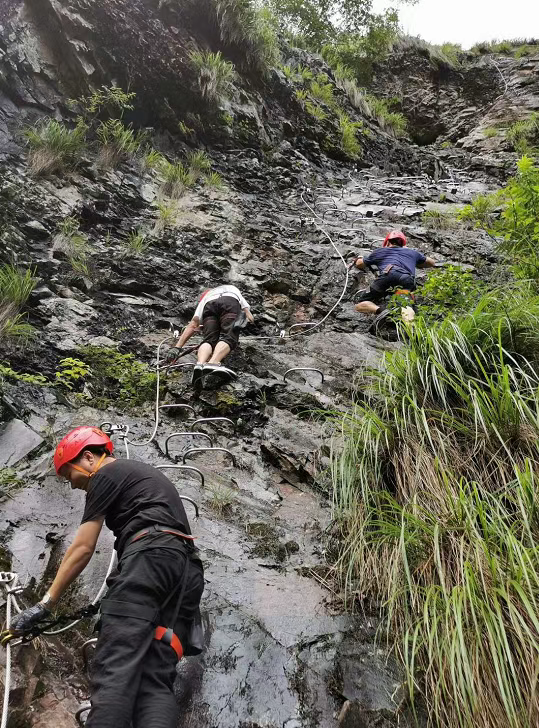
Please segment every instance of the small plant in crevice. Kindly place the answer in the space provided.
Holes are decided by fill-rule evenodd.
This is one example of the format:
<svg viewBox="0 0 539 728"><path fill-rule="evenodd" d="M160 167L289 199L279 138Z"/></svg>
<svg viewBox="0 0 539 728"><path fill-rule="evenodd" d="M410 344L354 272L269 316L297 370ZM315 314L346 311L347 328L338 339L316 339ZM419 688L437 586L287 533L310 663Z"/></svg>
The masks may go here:
<svg viewBox="0 0 539 728"><path fill-rule="evenodd" d="M126 110L133 110L133 101L136 97L136 92L125 92L120 87L112 86L108 87L104 85L87 96L82 96L75 99L70 99L68 102L72 109L78 109L82 118L88 121L94 118L99 114L105 114L111 118L117 117L121 118Z"/></svg>
<svg viewBox="0 0 539 728"><path fill-rule="evenodd" d="M156 150L152 147L147 147L144 152L140 159L140 166L143 172L150 171L154 171L159 169L164 162L165 158L160 152Z"/></svg>
<svg viewBox="0 0 539 728"><path fill-rule="evenodd" d="M155 202L158 214L154 225L153 232L155 234L159 234L168 227L172 227L175 223L177 219L178 211L176 203L172 201L166 201L164 200Z"/></svg>
<svg viewBox="0 0 539 728"><path fill-rule="evenodd" d="M236 501L236 495L233 489L219 485L207 487L210 497L205 500L205 503L209 508L220 516L229 515L231 514L233 505Z"/></svg>
<svg viewBox="0 0 539 728"><path fill-rule="evenodd" d="M493 138L497 136L498 136L498 131L499 130L494 127L487 127L482 130L482 132L484 137L488 139L489 138Z"/></svg>
<svg viewBox="0 0 539 728"><path fill-rule="evenodd" d="M197 72L199 88L204 99L215 102L221 98L226 97L231 93L232 88L232 84L236 76L234 65L223 57L220 51L215 53L210 51L193 51L188 55Z"/></svg>
<svg viewBox="0 0 539 728"><path fill-rule="evenodd" d="M127 255L138 256L146 252L150 245L150 241L145 233L139 230L129 232L125 241L125 254Z"/></svg>
<svg viewBox="0 0 539 728"><path fill-rule="evenodd" d="M343 149L348 156L354 159L356 159L361 156L362 152L361 146L357 138L357 132L363 128L363 124L360 122L353 122L345 113L339 113L339 123L341 134L341 142Z"/></svg>
<svg viewBox="0 0 539 728"><path fill-rule="evenodd" d="M539 149L539 112L533 112L528 119L518 121L509 127L506 133L506 137L518 154L536 154Z"/></svg>
<svg viewBox="0 0 539 728"><path fill-rule="evenodd" d="M55 376L57 384L70 391L80 386L91 373L90 367L83 361L78 358L67 357L60 360Z"/></svg>
<svg viewBox="0 0 539 728"><path fill-rule="evenodd" d="M52 119L39 122L34 127L26 128L24 132L29 150L28 160L31 173L36 176L44 176L57 173L75 170L87 145L86 136L88 129L87 125L81 121L72 129L64 124Z"/></svg>
<svg viewBox="0 0 539 728"><path fill-rule="evenodd" d="M5 467L0 470L0 498L5 497L9 497L11 492L23 484L24 481L18 477L16 472L13 468Z"/></svg>
<svg viewBox="0 0 539 728"><path fill-rule="evenodd" d="M315 104L310 101L306 101L305 106L306 111L312 116L319 121L323 121L327 119L328 115L319 105Z"/></svg>
<svg viewBox="0 0 539 728"><path fill-rule="evenodd" d="M185 192L196 184L197 176L186 164L179 160L172 162L165 160L160 167L159 173L162 179L161 190L162 194L173 199L179 199Z"/></svg>
<svg viewBox="0 0 539 728"><path fill-rule="evenodd" d="M205 186L209 188L214 190L223 189L224 183L222 176L218 172L212 171L204 175L204 180Z"/></svg>
<svg viewBox="0 0 539 728"><path fill-rule="evenodd" d="M422 213L421 220L423 225L429 229L440 230L445 230L454 229L458 224L457 220L453 213L449 212L446 212L434 209L427 209Z"/></svg>
<svg viewBox="0 0 539 728"><path fill-rule="evenodd" d="M74 273L81 275L86 278L91 278L91 272L88 260L88 254L90 250L90 246L88 238L79 228L80 224L78 220L72 216L68 216L57 224L57 232L53 240L53 249L62 251L66 256Z"/></svg>
<svg viewBox="0 0 539 728"><path fill-rule="evenodd" d="M196 150L188 153L187 156L187 163L190 169L194 174L199 175L202 173L208 172L211 168L211 160L204 150Z"/></svg>
<svg viewBox="0 0 539 728"><path fill-rule="evenodd" d="M22 270L12 264L2 264L0 268L0 342L26 343L34 336L34 328L27 323L26 316L20 312L38 282L32 269Z"/></svg>
<svg viewBox="0 0 539 728"><path fill-rule="evenodd" d="M144 142L147 135L143 132L135 132L131 127L125 127L123 123L118 119L110 119L100 124L96 130L96 134L100 147L98 153L97 162L98 166L106 169L115 167L121 162L133 158Z"/></svg>

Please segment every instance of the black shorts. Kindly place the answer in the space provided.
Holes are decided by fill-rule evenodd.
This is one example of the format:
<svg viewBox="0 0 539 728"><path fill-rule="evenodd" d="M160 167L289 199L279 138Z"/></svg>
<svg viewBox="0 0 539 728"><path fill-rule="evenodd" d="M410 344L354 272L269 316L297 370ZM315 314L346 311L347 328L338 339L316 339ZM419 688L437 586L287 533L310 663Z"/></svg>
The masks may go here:
<svg viewBox="0 0 539 728"><path fill-rule="evenodd" d="M219 341L223 341L229 345L232 351L237 345L239 340L239 329L234 330L233 325L241 312L241 307L239 301L232 296L223 296L205 304L203 312L203 329L204 343L209 343L213 350Z"/></svg>
<svg viewBox="0 0 539 728"><path fill-rule="evenodd" d="M389 273L381 275L372 282L370 289L362 294L356 302L362 302L367 301L375 303L380 303L386 296L389 291L394 288L403 288L411 291L415 290L415 280L412 275L399 271L390 271Z"/></svg>

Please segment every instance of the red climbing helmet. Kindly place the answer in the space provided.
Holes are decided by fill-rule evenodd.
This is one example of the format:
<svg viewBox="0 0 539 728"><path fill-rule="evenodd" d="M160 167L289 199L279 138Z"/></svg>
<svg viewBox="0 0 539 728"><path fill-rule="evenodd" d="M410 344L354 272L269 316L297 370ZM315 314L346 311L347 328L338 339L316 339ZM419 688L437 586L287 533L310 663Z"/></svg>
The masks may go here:
<svg viewBox="0 0 539 728"><path fill-rule="evenodd" d="M92 445L104 445L109 456L113 453L114 446L110 438L100 428L83 425L74 429L65 436L57 446L55 452L53 460L57 475L61 467L67 463L75 459L85 447Z"/></svg>
<svg viewBox="0 0 539 728"><path fill-rule="evenodd" d="M402 241L401 246L403 247L407 245L407 239L402 231L393 230L387 234L382 247L388 247L391 241L398 240Z"/></svg>

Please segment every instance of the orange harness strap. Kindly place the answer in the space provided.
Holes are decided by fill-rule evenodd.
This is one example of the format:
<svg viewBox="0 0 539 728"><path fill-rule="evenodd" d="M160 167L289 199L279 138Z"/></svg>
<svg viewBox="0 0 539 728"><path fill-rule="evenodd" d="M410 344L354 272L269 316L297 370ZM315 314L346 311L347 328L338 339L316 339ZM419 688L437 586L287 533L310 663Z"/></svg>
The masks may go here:
<svg viewBox="0 0 539 728"><path fill-rule="evenodd" d="M171 628L167 628L162 626L158 626L155 631L155 639L171 646L176 653L178 660L181 660L183 656L183 648L180 640Z"/></svg>

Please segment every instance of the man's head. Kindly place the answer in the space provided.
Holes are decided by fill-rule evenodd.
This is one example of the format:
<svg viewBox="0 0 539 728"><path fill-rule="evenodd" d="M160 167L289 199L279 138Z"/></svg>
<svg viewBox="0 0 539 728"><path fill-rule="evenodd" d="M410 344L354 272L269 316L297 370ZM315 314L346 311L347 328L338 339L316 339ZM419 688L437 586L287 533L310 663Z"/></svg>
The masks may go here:
<svg viewBox="0 0 539 728"><path fill-rule="evenodd" d="M73 430L61 440L56 449L54 456L54 463L57 474L70 482L72 487L86 490L92 476L111 455L114 447L112 442L106 433L95 427L81 426Z"/></svg>
<svg viewBox="0 0 539 728"><path fill-rule="evenodd" d="M407 239L402 231L393 230L386 235L384 242L383 247L403 247L407 245Z"/></svg>

